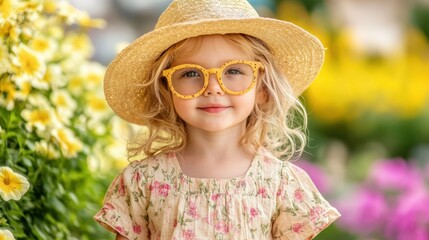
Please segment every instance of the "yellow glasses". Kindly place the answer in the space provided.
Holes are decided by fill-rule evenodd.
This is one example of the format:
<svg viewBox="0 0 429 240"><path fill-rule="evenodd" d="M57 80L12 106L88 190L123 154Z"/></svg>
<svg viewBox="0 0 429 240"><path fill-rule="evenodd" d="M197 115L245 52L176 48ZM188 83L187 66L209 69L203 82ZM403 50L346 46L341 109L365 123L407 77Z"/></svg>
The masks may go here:
<svg viewBox="0 0 429 240"><path fill-rule="evenodd" d="M231 95L239 95L244 94L251 90L255 85L259 70L264 68L261 62L241 60L236 60L227 62L219 68L214 68L208 69L196 64L182 64L163 71L162 76L166 77L170 89L174 95L182 99L191 99L199 96L207 89L209 81L209 74L216 74L219 85L224 92Z"/></svg>

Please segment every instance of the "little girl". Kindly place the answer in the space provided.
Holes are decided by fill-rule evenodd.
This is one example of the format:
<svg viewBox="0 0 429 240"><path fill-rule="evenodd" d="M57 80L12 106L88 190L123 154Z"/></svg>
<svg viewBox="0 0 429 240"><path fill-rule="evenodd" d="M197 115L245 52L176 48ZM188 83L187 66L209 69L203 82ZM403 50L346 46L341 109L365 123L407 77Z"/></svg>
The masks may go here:
<svg viewBox="0 0 429 240"><path fill-rule="evenodd" d="M310 84L319 71L323 61L324 49L318 39L291 23L267 18L261 18L246 0L174 0L161 16L154 30L142 36L124 49L108 67L105 77L105 95L110 106L124 120L147 127L142 140L133 142L128 151L133 158L142 153L146 157L131 162L112 183L108 190L103 207L94 217L97 221L116 235L116 239L283 239L297 240L313 238L340 215L320 194L306 173L288 160L299 156L305 145L306 112L297 98Z"/></svg>

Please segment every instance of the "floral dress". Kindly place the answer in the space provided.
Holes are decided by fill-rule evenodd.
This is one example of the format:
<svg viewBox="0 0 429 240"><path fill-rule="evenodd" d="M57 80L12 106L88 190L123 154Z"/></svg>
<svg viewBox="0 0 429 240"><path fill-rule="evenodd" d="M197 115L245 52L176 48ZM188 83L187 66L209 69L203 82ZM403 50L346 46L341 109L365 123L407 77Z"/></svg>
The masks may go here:
<svg viewBox="0 0 429 240"><path fill-rule="evenodd" d="M94 219L111 231L117 232L131 240L150 239L183 239L188 240L195 239L280 239L299 240L312 238L340 216L337 210L330 205L321 195L307 174L301 169L289 162L279 160L264 150L260 150L253 160L252 164L244 176L230 179L212 179L194 178L184 175L177 160L175 153L162 154L139 161L134 161L117 176L107 191L102 209L95 215Z"/></svg>

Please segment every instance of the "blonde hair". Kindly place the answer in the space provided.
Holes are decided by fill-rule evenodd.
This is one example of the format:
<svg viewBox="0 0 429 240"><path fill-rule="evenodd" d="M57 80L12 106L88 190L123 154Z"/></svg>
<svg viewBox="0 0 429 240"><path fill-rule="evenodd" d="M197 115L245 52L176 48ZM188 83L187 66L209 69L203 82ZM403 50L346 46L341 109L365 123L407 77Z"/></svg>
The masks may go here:
<svg viewBox="0 0 429 240"><path fill-rule="evenodd" d="M262 62L264 68L259 77L256 87L257 95L262 97L263 101L255 101L254 109L248 118L245 133L241 140L242 145L256 152L260 147L264 147L280 158L289 160L303 152L306 142L307 115L304 107L293 93L286 78L278 68L269 47L259 39L243 34L228 34L223 36L238 46L248 55L250 59ZM175 58L177 53L192 39L196 39L199 44L203 36L182 40L163 52L154 64L150 80L143 85L151 88L148 95L144 96L145 108L143 112L147 113L140 118L146 119L145 125L148 129L128 143L129 156L133 157L143 153L148 157L163 152L177 151L183 149L186 144L186 135L185 124L175 112L171 94L165 81L161 78L161 74L164 69L168 68Z"/></svg>

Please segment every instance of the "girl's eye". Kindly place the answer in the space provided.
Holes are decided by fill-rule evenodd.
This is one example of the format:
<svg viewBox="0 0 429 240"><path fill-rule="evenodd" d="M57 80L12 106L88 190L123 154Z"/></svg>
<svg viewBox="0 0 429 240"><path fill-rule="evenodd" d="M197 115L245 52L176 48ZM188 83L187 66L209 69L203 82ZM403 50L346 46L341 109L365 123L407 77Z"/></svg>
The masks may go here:
<svg viewBox="0 0 429 240"><path fill-rule="evenodd" d="M242 72L240 70L236 69L229 69L225 72L228 74L232 74L233 75L238 74L242 74Z"/></svg>
<svg viewBox="0 0 429 240"><path fill-rule="evenodd" d="M199 77L200 75L197 71L193 71L192 70L184 72L185 73L181 76L186 77Z"/></svg>

